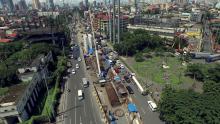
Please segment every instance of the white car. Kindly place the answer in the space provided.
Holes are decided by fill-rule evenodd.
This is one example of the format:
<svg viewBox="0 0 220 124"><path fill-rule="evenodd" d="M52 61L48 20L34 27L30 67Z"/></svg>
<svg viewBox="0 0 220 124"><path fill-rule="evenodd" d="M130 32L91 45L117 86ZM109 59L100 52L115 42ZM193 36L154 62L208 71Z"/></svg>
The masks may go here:
<svg viewBox="0 0 220 124"><path fill-rule="evenodd" d="M79 64L76 64L76 69L80 68L79 67Z"/></svg>
<svg viewBox="0 0 220 124"><path fill-rule="evenodd" d="M157 105L152 101L147 101L150 107L150 108L153 112L156 111L157 107Z"/></svg>
<svg viewBox="0 0 220 124"><path fill-rule="evenodd" d="M122 69L124 69L125 68L123 64L121 64L120 67Z"/></svg>
<svg viewBox="0 0 220 124"><path fill-rule="evenodd" d="M70 73L71 71L71 69L68 69L67 72Z"/></svg>
<svg viewBox="0 0 220 124"><path fill-rule="evenodd" d="M72 68L72 72L70 73L75 74L76 73L74 68L73 70Z"/></svg>
<svg viewBox="0 0 220 124"><path fill-rule="evenodd" d="M78 61L81 61L81 58L79 56Z"/></svg>

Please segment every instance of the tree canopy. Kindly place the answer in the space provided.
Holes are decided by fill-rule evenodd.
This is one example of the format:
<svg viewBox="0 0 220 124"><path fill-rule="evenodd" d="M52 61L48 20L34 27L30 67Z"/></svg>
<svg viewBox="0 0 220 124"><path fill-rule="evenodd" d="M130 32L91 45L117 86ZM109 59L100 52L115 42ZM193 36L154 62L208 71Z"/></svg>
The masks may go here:
<svg viewBox="0 0 220 124"><path fill-rule="evenodd" d="M220 68L219 64L209 65L202 64L196 65L198 64L194 64L189 66L187 72L191 72L198 80L203 80L204 84L203 88L204 92L202 93L197 93L191 90L175 90L171 88L167 87L164 91L162 95L162 98L159 105L160 117L163 120L170 124L216 124L220 122L220 88Z"/></svg>
<svg viewBox="0 0 220 124"><path fill-rule="evenodd" d="M40 43L36 43L38 44L33 44L29 46L29 47L14 53L14 54L11 55L6 59L0 62L0 87L4 87L9 86L14 84L19 83L19 81L16 73L18 68L31 63L33 59L34 59L40 54L46 54L50 51L57 52L58 46L57 48L51 45L52 44Z"/></svg>
<svg viewBox="0 0 220 124"><path fill-rule="evenodd" d="M117 44L114 45L115 50L120 54L123 55L127 55L131 56L139 52L140 52L146 48L153 50L156 48L164 46L163 45L163 39L158 36L154 35L150 35L147 31L140 29L136 30L132 31L134 32L127 32L123 34L122 35L121 42Z"/></svg>

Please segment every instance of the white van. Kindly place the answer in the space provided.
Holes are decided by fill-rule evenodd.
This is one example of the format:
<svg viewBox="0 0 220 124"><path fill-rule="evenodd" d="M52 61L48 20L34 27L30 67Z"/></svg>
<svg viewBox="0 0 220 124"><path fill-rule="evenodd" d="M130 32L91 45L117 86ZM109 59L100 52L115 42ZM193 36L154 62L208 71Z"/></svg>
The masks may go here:
<svg viewBox="0 0 220 124"><path fill-rule="evenodd" d="M89 86L89 83L87 79L86 78L82 78L83 86L85 88Z"/></svg>
<svg viewBox="0 0 220 124"><path fill-rule="evenodd" d="M82 90L78 90L78 100L82 100L84 98L83 94L83 91Z"/></svg>
<svg viewBox="0 0 220 124"><path fill-rule="evenodd" d="M157 105L152 101L148 101L149 106L150 108L153 112L156 111L157 107Z"/></svg>

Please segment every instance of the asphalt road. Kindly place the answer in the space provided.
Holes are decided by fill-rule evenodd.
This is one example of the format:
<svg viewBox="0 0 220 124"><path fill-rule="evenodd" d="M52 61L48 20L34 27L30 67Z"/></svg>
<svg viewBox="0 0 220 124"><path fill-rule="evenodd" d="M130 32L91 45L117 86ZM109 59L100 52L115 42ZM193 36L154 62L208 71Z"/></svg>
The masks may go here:
<svg viewBox="0 0 220 124"><path fill-rule="evenodd" d="M133 89L134 93L134 94L131 95L131 96L134 101L134 103L135 103L140 114L144 123L145 124L166 124L160 120L159 117L159 113L155 112L152 112L147 102L147 101L151 99L147 96L145 96L141 95L141 94L138 89L137 86L133 85L135 84L129 83L129 86Z"/></svg>
<svg viewBox="0 0 220 124"><path fill-rule="evenodd" d="M71 60L73 67L71 67L76 69L76 74L70 74L70 76L68 80L67 79L66 90L70 88L70 92L67 91L66 94L64 107L66 111L65 110L64 117L64 124L101 124L103 123L101 119L101 117L98 111L97 103L92 95L92 91L91 87L85 88L83 88L82 84L82 78L86 77L85 71L85 67L83 63L83 61L79 62L77 60L73 59ZM83 90L84 94L84 99L80 101L79 99L78 101L78 95L77 93L79 89ZM74 44L78 44L76 38L75 38L72 40ZM79 69L74 68L76 67L74 66L78 63L80 67ZM82 56L82 54L78 49L78 53L79 51Z"/></svg>

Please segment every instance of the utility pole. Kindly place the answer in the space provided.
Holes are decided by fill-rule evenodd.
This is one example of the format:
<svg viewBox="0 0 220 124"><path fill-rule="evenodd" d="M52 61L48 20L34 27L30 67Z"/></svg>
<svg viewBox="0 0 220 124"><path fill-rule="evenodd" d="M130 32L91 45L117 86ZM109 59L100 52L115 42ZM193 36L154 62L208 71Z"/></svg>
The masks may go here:
<svg viewBox="0 0 220 124"><path fill-rule="evenodd" d="M120 0L118 0L118 43L120 43Z"/></svg>
<svg viewBox="0 0 220 124"><path fill-rule="evenodd" d="M109 17L109 32L110 42L112 42L112 21L110 20L112 20L111 7L111 1L109 0L109 15L108 13Z"/></svg>
<svg viewBox="0 0 220 124"><path fill-rule="evenodd" d="M113 44L115 44L115 34L116 36L115 27L115 0L113 0Z"/></svg>

